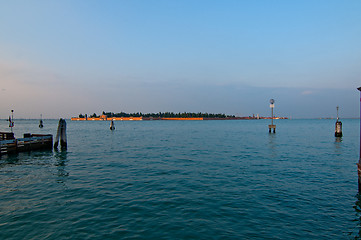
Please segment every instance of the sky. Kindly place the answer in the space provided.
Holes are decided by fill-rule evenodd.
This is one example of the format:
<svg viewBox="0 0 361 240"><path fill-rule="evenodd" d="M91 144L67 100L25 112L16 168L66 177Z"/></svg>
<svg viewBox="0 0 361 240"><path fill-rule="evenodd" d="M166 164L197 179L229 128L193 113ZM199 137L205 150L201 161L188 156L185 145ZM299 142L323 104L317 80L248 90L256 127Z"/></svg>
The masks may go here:
<svg viewBox="0 0 361 240"><path fill-rule="evenodd" d="M68 118L82 114L109 112L201 112L233 114L239 116L253 115L270 116L269 99L275 99L275 116L299 118L335 117L338 105L341 118L358 117L360 93L357 89L361 84L361 0L304 0L300 1L278 0L111 0L104 1L84 0L0 0L0 118L7 118L13 108L15 118L50 118Z"/></svg>

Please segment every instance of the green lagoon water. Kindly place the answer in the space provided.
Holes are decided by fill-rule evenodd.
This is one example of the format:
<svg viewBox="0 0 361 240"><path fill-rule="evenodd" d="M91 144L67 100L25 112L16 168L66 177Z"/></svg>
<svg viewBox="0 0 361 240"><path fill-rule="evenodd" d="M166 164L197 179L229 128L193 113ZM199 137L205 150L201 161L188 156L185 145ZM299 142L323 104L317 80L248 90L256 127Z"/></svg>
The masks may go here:
<svg viewBox="0 0 361 240"><path fill-rule="evenodd" d="M109 122L98 121L78 122L67 121L68 151L37 151L6 156L0 158L0 239L358 239L360 235L360 203L357 194L357 163L359 156L359 120L342 120L344 137L340 140L334 137L334 120L277 120L277 134L269 134L267 120L209 121L143 121L115 122L116 131L109 131ZM16 120L14 129L16 136L21 137L23 133L50 133L55 136L58 120L44 120L44 129L38 129L38 120ZM8 122L0 120L0 131L9 131Z"/></svg>

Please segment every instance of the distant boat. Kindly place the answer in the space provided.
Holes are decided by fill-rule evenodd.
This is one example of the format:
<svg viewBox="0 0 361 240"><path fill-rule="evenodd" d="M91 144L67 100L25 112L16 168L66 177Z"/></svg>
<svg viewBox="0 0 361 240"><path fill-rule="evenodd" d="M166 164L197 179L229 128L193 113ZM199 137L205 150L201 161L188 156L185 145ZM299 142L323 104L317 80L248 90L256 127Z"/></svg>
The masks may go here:
<svg viewBox="0 0 361 240"><path fill-rule="evenodd" d="M42 116L41 114L41 118L39 122L39 128L43 128L43 123Z"/></svg>

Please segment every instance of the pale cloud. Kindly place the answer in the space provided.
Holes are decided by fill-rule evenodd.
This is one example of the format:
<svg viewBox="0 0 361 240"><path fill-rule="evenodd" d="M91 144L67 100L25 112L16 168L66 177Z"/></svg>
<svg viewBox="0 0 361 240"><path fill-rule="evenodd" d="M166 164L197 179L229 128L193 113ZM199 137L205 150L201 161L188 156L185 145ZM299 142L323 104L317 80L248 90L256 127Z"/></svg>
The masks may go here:
<svg viewBox="0 0 361 240"><path fill-rule="evenodd" d="M16 61L11 62L2 60L0 60L0 73L1 83L5 85L10 84L19 83L17 84L32 85L55 84L61 80L64 78L59 74L58 74L53 71L42 66L32 64L27 62L21 61Z"/></svg>
<svg viewBox="0 0 361 240"><path fill-rule="evenodd" d="M0 60L0 119L8 114L8 109L16 109L19 117L29 118L30 117L38 117L41 113L51 117L68 117L73 115L72 110L77 112L76 106L81 103L82 107L88 103L87 95L81 92L82 88L77 85L72 83L73 78L67 77L62 75L57 72L43 66L21 61L8 61Z"/></svg>
<svg viewBox="0 0 361 240"><path fill-rule="evenodd" d="M309 90L304 90L306 91L301 92L301 95L309 95L313 94L313 91Z"/></svg>

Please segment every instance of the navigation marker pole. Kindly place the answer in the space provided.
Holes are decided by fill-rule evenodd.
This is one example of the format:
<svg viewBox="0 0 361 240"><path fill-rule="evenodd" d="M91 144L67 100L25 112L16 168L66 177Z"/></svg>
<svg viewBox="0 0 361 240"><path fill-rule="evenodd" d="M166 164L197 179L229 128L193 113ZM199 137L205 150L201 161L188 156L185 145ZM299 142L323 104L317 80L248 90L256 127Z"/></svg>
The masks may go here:
<svg viewBox="0 0 361 240"><path fill-rule="evenodd" d="M343 122L339 121L339 116L338 112L339 110L339 106L336 107L337 111L337 120L335 124L335 137L339 137L338 138L342 137L342 123Z"/></svg>
<svg viewBox="0 0 361 240"><path fill-rule="evenodd" d="M276 131L276 125L273 125L273 117L274 119L273 115L274 101L275 103L274 99L270 99L271 116L271 125L268 125L269 129L269 133L271 133L272 128L273 129L273 133L277 132Z"/></svg>
<svg viewBox="0 0 361 240"><path fill-rule="evenodd" d="M358 191L360 195L361 191L361 87L360 87L356 89L360 91L360 157L357 164L357 168L358 182Z"/></svg>
<svg viewBox="0 0 361 240"><path fill-rule="evenodd" d="M114 122L112 118L110 126L110 130L115 130Z"/></svg>
<svg viewBox="0 0 361 240"><path fill-rule="evenodd" d="M12 134L13 132L14 123L13 118L13 114L14 110L11 110L11 119L9 116L9 126L11 129Z"/></svg>
<svg viewBox="0 0 361 240"><path fill-rule="evenodd" d="M43 128L43 124L42 115L41 113L40 115L39 128Z"/></svg>

